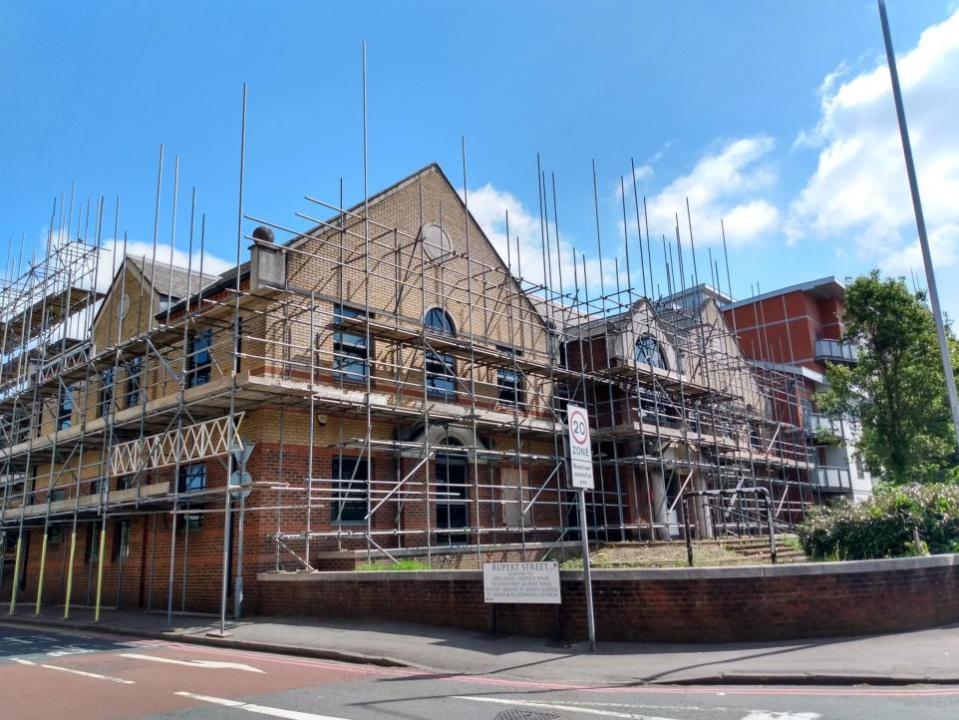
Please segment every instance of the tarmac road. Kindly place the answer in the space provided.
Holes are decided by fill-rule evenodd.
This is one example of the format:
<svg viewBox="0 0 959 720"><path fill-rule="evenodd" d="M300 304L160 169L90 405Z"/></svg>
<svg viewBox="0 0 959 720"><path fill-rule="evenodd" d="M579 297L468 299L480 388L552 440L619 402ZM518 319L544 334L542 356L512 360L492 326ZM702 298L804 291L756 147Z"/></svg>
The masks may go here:
<svg viewBox="0 0 959 720"><path fill-rule="evenodd" d="M590 686L570 677L557 682L522 680L500 675L460 675L353 664L110 635L0 624L0 716L19 720L61 718L80 720L127 718L286 718L290 720L583 720L613 718L640 720L882 720L886 719L951 720L959 716L959 686L908 686L898 687Z"/></svg>

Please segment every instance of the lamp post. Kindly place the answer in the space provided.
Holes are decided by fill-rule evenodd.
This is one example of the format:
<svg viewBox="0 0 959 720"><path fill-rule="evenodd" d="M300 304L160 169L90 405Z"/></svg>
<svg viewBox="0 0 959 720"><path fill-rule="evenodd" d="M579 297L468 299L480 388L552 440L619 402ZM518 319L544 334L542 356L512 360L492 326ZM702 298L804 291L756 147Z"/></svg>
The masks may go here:
<svg viewBox="0 0 959 720"><path fill-rule="evenodd" d="M888 21L885 0L877 0L898 123L922 255L931 307L936 327L940 351L956 438L959 447L959 399L942 315L918 186L895 58Z"/></svg>

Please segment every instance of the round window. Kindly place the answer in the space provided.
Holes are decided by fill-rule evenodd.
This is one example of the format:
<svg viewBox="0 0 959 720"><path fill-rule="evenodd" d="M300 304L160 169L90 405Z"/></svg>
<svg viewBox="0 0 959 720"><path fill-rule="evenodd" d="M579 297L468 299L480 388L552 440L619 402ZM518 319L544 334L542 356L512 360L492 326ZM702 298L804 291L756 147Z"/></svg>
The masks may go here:
<svg viewBox="0 0 959 720"><path fill-rule="evenodd" d="M439 224L427 224L421 229L420 238L423 244L425 254L430 260L437 261L443 260L452 252L452 246L450 238L447 232Z"/></svg>

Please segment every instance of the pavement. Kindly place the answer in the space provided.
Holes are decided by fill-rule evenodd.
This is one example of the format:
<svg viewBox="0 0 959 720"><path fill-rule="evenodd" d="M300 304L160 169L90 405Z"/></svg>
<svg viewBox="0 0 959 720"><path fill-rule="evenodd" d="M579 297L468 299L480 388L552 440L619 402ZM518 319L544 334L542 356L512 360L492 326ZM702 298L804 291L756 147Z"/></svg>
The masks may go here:
<svg viewBox="0 0 959 720"><path fill-rule="evenodd" d="M3 689L1 716L26 720L68 717L72 720L231 720L260 717L308 720L580 720L619 718L643 720L901 720L905 717L926 720L955 720L959 686L855 687L791 686L701 686L600 684L567 678L563 683L516 679L497 674L462 674L344 662L211 646L166 639L149 639L106 632L0 623L0 685Z"/></svg>
<svg viewBox="0 0 959 720"><path fill-rule="evenodd" d="M175 613L170 627L165 614L122 610L103 610L99 623L94 623L92 609L73 607L70 620L62 620L62 607L46 607L38 618L27 608L10 617L0 605L0 622L111 633L241 650L267 652L389 667L407 667L434 672L491 676L542 682L563 681L602 685L637 685L656 684L903 685L914 684L959 685L959 625L910 632L851 638L835 638L778 643L706 644L600 643L594 653L585 644L565 645L555 641L515 636L493 636L478 632L392 622L266 617L227 622L227 635L219 638L219 618Z"/></svg>

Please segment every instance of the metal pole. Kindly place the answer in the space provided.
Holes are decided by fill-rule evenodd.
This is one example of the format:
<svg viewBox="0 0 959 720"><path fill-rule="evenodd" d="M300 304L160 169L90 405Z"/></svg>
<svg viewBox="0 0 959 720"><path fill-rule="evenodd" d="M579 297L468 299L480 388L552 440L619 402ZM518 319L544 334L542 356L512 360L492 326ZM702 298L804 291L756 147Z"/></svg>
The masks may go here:
<svg viewBox="0 0 959 720"><path fill-rule="evenodd" d="M245 500L245 495L241 487L240 494L238 523L236 573L234 585L234 619L239 619L242 613L243 593L243 562L244 540ZM245 455L241 454L240 462L237 463L239 479L241 483L245 477L246 465Z"/></svg>
<svg viewBox="0 0 959 720"><path fill-rule="evenodd" d="M95 602L94 622L98 622L100 618L103 578L105 543L105 536L106 518L102 517L100 526L98 558L97 579Z"/></svg>
<svg viewBox="0 0 959 720"><path fill-rule="evenodd" d="M912 201L914 210L931 306L937 333L940 351L956 438L956 443L959 447L959 399L950 354L940 307L938 294L914 164L897 69L886 9L885 0L878 0L878 5L898 122Z"/></svg>
<svg viewBox="0 0 959 720"><path fill-rule="evenodd" d="M247 106L247 86L244 82L242 92L240 154L238 204L237 254L234 305L233 331L234 343L234 359L232 374L229 415L230 419L231 445L234 438L238 440L235 418L235 403L237 378L235 358L235 344L239 331L239 295L241 287L240 256L241 252L243 211L243 189L245 165L246 124ZM224 494L224 528L222 562L221 593L219 635L225 635L225 628L227 607L228 577L230 561L231 527L231 497L228 478Z"/></svg>
<svg viewBox="0 0 959 720"><path fill-rule="evenodd" d="M39 617L41 610L41 605L44 581L44 574L48 543L49 528L45 526L42 544L40 567L38 578L37 594L35 604L35 615Z"/></svg>
<svg viewBox="0 0 959 720"><path fill-rule="evenodd" d="M688 567L694 567L694 562L693 549L691 539L691 531L687 507L687 493L683 492L678 503L681 511L682 522L684 529L684 536L687 554Z"/></svg>
<svg viewBox="0 0 959 720"><path fill-rule="evenodd" d="M772 504L772 497L767 493L763 494L765 502L769 535L770 559L772 564L777 564L777 550L775 534L775 525Z"/></svg>
<svg viewBox="0 0 959 720"><path fill-rule="evenodd" d="M588 533L585 493L584 489L579 489L578 494L582 552L583 558L584 586L586 601L587 627L590 650L595 652L596 646L595 623L593 605Z"/></svg>
<svg viewBox="0 0 959 720"><path fill-rule="evenodd" d="M16 607L20 578L20 573L22 553L21 553L23 532L22 528L18 535L15 553L14 573L13 578L11 598L8 614L14 616Z"/></svg>
<svg viewBox="0 0 959 720"><path fill-rule="evenodd" d="M67 582L66 586L64 610L63 619L69 619L73 579L73 571L75 558L76 544L76 523L72 529L69 554Z"/></svg>
<svg viewBox="0 0 959 720"><path fill-rule="evenodd" d="M245 508L245 500L241 495L239 503L238 531L237 540L237 562L236 573L234 581L234 615L235 619L241 618L243 594L243 579L242 575L243 569L243 539L244 535L243 531Z"/></svg>

